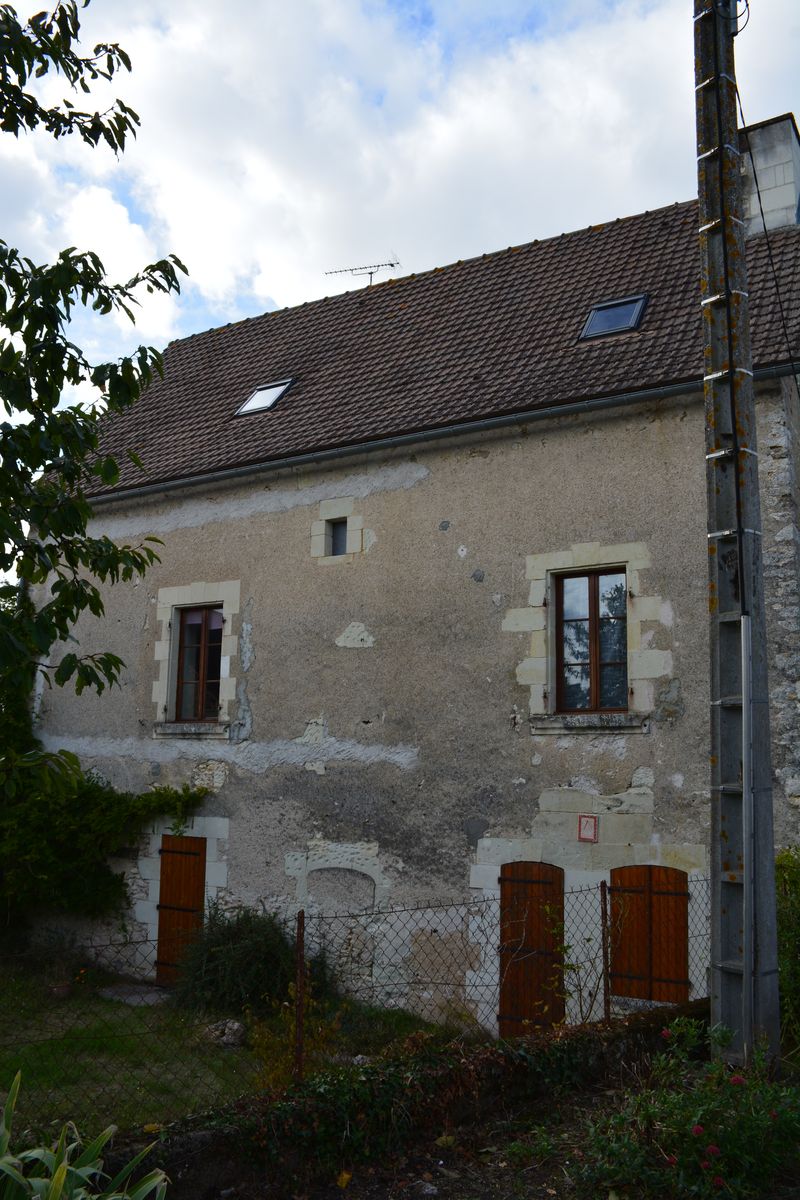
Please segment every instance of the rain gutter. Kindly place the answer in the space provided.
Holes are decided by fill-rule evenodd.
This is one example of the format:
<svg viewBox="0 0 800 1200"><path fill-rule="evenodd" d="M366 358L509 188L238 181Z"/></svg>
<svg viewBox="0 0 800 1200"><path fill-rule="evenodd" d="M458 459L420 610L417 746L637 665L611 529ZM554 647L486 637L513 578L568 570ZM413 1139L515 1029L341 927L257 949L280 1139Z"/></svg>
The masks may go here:
<svg viewBox="0 0 800 1200"><path fill-rule="evenodd" d="M304 465L330 462L359 453L368 453L437 440L447 437L485 432L512 426L519 426L559 417L607 410L648 401L663 399L703 391L702 379L688 381L544 407L407 433L269 460L259 463L188 476L121 490L89 498L93 508L105 504L183 489L196 485L214 484ZM756 382L792 375L796 369L791 363L757 368L753 374Z"/></svg>

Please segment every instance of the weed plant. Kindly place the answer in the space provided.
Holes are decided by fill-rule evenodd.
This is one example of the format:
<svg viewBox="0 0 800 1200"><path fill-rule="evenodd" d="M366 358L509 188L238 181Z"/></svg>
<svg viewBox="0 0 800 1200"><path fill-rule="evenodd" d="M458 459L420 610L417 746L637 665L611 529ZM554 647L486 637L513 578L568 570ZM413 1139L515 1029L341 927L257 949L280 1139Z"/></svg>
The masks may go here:
<svg viewBox="0 0 800 1200"><path fill-rule="evenodd" d="M763 1057L750 1070L732 1071L718 1056L698 1057L703 1042L700 1023L680 1018L662 1032L664 1051L655 1057L647 1083L625 1091L614 1111L591 1123L577 1174L579 1186L587 1196L616 1195L638 1200L683 1200L690 1197L766 1197L772 1181L800 1155L800 1090L771 1081ZM711 1031L711 1051L723 1040L721 1031Z"/></svg>

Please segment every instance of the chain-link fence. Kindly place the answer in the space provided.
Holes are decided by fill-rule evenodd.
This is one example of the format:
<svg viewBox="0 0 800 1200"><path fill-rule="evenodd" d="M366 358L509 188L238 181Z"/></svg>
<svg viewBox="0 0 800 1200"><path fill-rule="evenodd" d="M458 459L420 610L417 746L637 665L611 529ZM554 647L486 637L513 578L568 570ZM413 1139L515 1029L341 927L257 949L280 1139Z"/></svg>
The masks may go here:
<svg viewBox="0 0 800 1200"><path fill-rule="evenodd" d="M432 903L426 906L384 908L356 914L306 914L306 945L309 952L323 951L336 979L347 993L375 1007L405 1008L433 1022L479 1026L490 1033L509 1036L563 1020L572 1025L606 1019L652 1004L673 1004L706 996L710 945L710 880L643 866L620 874L611 882L543 895L540 879L522 875L514 892L460 903Z"/></svg>
<svg viewBox="0 0 800 1200"><path fill-rule="evenodd" d="M303 1072L305 1024L309 991L306 966L321 953L339 994L369 1022L382 1009L388 1030L400 1028L391 1015L508 1037L561 1021L576 1023L598 1021L645 1005L674 1003L705 996L709 951L709 881L653 868L630 868L634 875L612 877L611 882L561 892L522 872L496 896L334 915L313 910L285 917L287 937L295 949L294 1020L281 1026L298 1075ZM171 990L156 985L157 945L121 936L100 942L84 939L80 945L37 946L23 954L6 956L0 981L0 1092L21 1068L24 1078L17 1123L41 1128L68 1119L94 1129L113 1122L125 1128L159 1125L190 1113L212 1109L261 1087L265 1066L242 1012L203 1014L178 1006Z"/></svg>

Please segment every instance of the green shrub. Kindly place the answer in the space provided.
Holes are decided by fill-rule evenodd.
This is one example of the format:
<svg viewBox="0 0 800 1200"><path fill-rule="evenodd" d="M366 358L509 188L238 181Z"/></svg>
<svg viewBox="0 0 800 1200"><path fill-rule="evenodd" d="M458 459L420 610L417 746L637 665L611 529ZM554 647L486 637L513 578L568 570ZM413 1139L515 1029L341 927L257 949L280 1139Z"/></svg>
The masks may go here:
<svg viewBox="0 0 800 1200"><path fill-rule="evenodd" d="M776 858L776 878L780 996L784 1041L795 1047L800 1046L800 846L780 850Z"/></svg>
<svg viewBox="0 0 800 1200"><path fill-rule="evenodd" d="M616 1191L619 1195L675 1200L691 1197L762 1197L769 1194L769 1183L797 1156L800 1145L800 1091L771 1082L763 1060L747 1071L732 1071L718 1058L699 1062L696 1055L701 1038L699 1024L680 1019L663 1031L665 1051L654 1059L650 1081L624 1092L614 1110L589 1124L584 1155L576 1180L587 1196L594 1197Z"/></svg>
<svg viewBox="0 0 800 1200"><path fill-rule="evenodd" d="M295 975L294 952L286 933L274 915L246 908L226 910L213 901L209 905L203 928L187 949L180 965L175 993L177 1003L191 1009L239 1015L247 1010L258 1016L268 1016L287 996Z"/></svg>
<svg viewBox="0 0 800 1200"><path fill-rule="evenodd" d="M144 1200L151 1196L156 1200L164 1200L167 1183L163 1170L156 1169L134 1182L132 1178L134 1172L152 1147L146 1147L112 1179L103 1172L103 1161L99 1154L116 1131L116 1126L110 1126L85 1148L81 1144L74 1126L70 1124L64 1125L55 1144L51 1146L36 1146L16 1153L10 1147L12 1119L20 1084L19 1073L12 1083L0 1122L0 1200L25 1200L36 1197L44 1197L48 1200Z"/></svg>

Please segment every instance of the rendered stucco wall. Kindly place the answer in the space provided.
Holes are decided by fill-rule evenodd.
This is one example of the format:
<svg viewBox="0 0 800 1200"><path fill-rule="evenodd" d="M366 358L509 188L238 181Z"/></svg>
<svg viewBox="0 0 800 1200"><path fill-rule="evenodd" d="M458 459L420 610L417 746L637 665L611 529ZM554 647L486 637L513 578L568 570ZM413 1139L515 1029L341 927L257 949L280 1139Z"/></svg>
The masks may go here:
<svg viewBox="0 0 800 1200"><path fill-rule="evenodd" d="M490 873L509 858L544 857L589 881L626 862L662 862L691 871L703 870L708 823L705 498L702 405L696 397L660 406L543 423L505 433L421 447L413 454L361 457L332 468L257 477L250 483L101 509L97 527L129 541L153 532L163 539L162 562L136 583L109 591L105 622L80 627L82 645L112 649L129 664L121 688L101 699L49 691L42 699L41 731L50 746L65 746L122 787L191 780L212 786L203 816L228 819L225 897L323 906L465 894L469 886L491 889ZM544 729L532 703L532 680L519 676L534 631L524 617L508 618L531 610L531 561L587 545L636 548L636 654L647 654L646 686L629 727L573 722ZM157 596L211 579L239 584L238 610L232 615L230 677L236 681L226 738L154 737L153 697L164 640ZM777 387L759 402L763 441L768 451L764 492L768 586L780 682L777 770L781 780L800 779L794 751L799 665L791 647L797 616L794 450L796 420ZM342 507L358 517L359 540L339 559L319 555L320 523ZM778 796L778 829L783 840L797 835L799 813ZM598 843L577 842L577 815L598 815Z"/></svg>

